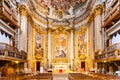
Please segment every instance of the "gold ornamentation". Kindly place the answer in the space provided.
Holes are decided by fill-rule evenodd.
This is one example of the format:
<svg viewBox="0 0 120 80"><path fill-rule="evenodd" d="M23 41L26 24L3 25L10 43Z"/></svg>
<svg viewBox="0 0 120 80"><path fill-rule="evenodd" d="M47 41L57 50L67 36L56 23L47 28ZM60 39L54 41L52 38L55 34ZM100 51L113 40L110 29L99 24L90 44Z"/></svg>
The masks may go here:
<svg viewBox="0 0 120 80"><path fill-rule="evenodd" d="M72 28L71 27L70 32L73 33L74 29Z"/></svg>
<svg viewBox="0 0 120 80"><path fill-rule="evenodd" d="M104 9L104 4L100 4L96 6L93 11L89 17L88 25L90 25L90 23L92 23L94 18L98 15L102 14L104 12L105 8Z"/></svg>
<svg viewBox="0 0 120 80"><path fill-rule="evenodd" d="M63 18L63 12L61 8L60 10L59 8L58 15L60 19Z"/></svg>
<svg viewBox="0 0 120 80"><path fill-rule="evenodd" d="M56 31L58 33L63 33L66 29L62 26L61 26L57 28Z"/></svg>
<svg viewBox="0 0 120 80"><path fill-rule="evenodd" d="M81 53L83 54L80 54L79 58L80 60L84 60L88 57L84 54L86 53Z"/></svg>
<svg viewBox="0 0 120 80"><path fill-rule="evenodd" d="M17 7L18 12L23 15L26 16L28 15L28 11L25 5L22 5L18 4Z"/></svg>
<svg viewBox="0 0 120 80"><path fill-rule="evenodd" d="M67 48L67 44L68 46L67 41L68 37L67 34L61 33L56 33L54 36L54 50L53 54L54 52L54 57L57 58L66 58L67 56L67 51L68 53Z"/></svg>
<svg viewBox="0 0 120 80"><path fill-rule="evenodd" d="M80 34L82 34L86 32L87 30L88 29L83 26L81 26L78 31L77 33Z"/></svg>
<svg viewBox="0 0 120 80"><path fill-rule="evenodd" d="M96 17L98 15L103 13L104 11L104 4L99 4L101 5L97 5L93 12L94 13L94 17Z"/></svg>
<svg viewBox="0 0 120 80"><path fill-rule="evenodd" d="M34 28L36 32L40 34L44 34L44 31L41 30L41 26L40 26L36 24L37 25L33 25L36 26Z"/></svg>
<svg viewBox="0 0 120 80"><path fill-rule="evenodd" d="M89 16L88 25L89 25L93 22L94 18L94 14L93 13Z"/></svg>
<svg viewBox="0 0 120 80"><path fill-rule="evenodd" d="M34 27L34 21L31 15L29 13L27 17L27 18L31 24L32 27Z"/></svg>
<svg viewBox="0 0 120 80"><path fill-rule="evenodd" d="M69 62L67 58L54 58L53 61L53 63L68 63Z"/></svg>
<svg viewBox="0 0 120 80"><path fill-rule="evenodd" d="M49 34L50 33L52 32L52 29L50 28L47 29Z"/></svg>
<svg viewBox="0 0 120 80"><path fill-rule="evenodd" d="M39 54L38 53L35 57L37 60L44 58Z"/></svg>

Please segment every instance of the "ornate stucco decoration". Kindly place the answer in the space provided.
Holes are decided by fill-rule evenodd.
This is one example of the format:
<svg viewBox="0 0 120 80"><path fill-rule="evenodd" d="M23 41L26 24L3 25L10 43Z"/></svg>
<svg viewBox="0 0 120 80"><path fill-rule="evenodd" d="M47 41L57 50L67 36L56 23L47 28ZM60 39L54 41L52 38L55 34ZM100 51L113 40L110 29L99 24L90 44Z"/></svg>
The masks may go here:
<svg viewBox="0 0 120 80"><path fill-rule="evenodd" d="M68 3L69 1L66 1L66 0L58 0L58 2L60 1L61 2L62 1L62 3L61 4L58 4L58 3L54 3L59 5L56 5L56 7L53 7L51 4L53 3L50 3L50 1L46 0L45 2L48 2L46 4L44 4L44 1L41 0L35 0L33 1L33 0L30 0L28 3L29 3L29 5L31 5L30 8L33 13L37 14L39 17L49 18L49 19L54 19L54 20L64 20L64 19L67 19L68 20L72 18L79 18L83 16L83 13L85 15L86 13L89 13L85 11L89 11L90 9L87 8L92 8L90 7L92 4L93 1L92 0L78 0L76 1L76 0L75 1L71 1L70 4L66 5L66 3ZM63 9L63 6L67 6L68 8L66 8L64 7L64 9ZM61 5L64 4L64 1L66 2L65 5ZM68 7L68 5L71 5L71 7ZM59 7L57 10L56 7ZM72 4L72 3L75 3L75 4ZM60 6L62 6L61 8ZM60 5L60 6L57 6ZM76 3L76 2L78 2ZM54 1L53 1L54 2ZM44 13L45 12L45 13ZM46 14L47 13L47 14Z"/></svg>
<svg viewBox="0 0 120 80"><path fill-rule="evenodd" d="M62 26L58 27L55 31L58 33L62 33L65 32L66 29Z"/></svg>
<svg viewBox="0 0 120 80"><path fill-rule="evenodd" d="M33 27L37 33L42 34L46 33L45 32L40 25L36 24L34 24L34 27Z"/></svg>
<svg viewBox="0 0 120 80"><path fill-rule="evenodd" d="M32 17L32 15L28 14L27 18L31 24L34 29L34 21Z"/></svg>
<svg viewBox="0 0 120 80"><path fill-rule="evenodd" d="M41 60L44 58L39 54L38 54L34 57L36 58L34 59Z"/></svg>
<svg viewBox="0 0 120 80"><path fill-rule="evenodd" d="M86 28L83 26L81 26L77 31L78 34L82 34L86 32L87 28Z"/></svg>
<svg viewBox="0 0 120 80"><path fill-rule="evenodd" d="M21 15L27 16L28 14L28 10L25 5L20 5L22 4L18 3L17 6L18 13L23 14Z"/></svg>
<svg viewBox="0 0 120 80"><path fill-rule="evenodd" d="M66 27L70 25L70 22L68 21L53 21L50 25L54 26L52 27L57 27L62 26Z"/></svg>
<svg viewBox="0 0 120 80"><path fill-rule="evenodd" d="M78 58L78 60L83 60L87 59L87 28L85 26L81 26L80 28L76 30L76 36L75 34L76 38L76 42L75 42L77 46L76 45L77 51L77 53L75 55L76 58Z"/></svg>
<svg viewBox="0 0 120 80"><path fill-rule="evenodd" d="M81 60L85 60L87 57L84 53L82 54L80 54L79 59Z"/></svg>
<svg viewBox="0 0 120 80"><path fill-rule="evenodd" d="M93 13L92 11L89 17L88 26L92 21L93 23L93 19L98 15L102 14L104 12L105 8L103 7L105 7L103 3L98 5L93 9Z"/></svg>
<svg viewBox="0 0 120 80"><path fill-rule="evenodd" d="M62 58L56 59L57 58L53 59L53 63L68 63L70 61L66 58Z"/></svg>
<svg viewBox="0 0 120 80"><path fill-rule="evenodd" d="M94 15L92 12L90 16L89 15L88 25L92 24L90 23L93 22L94 16Z"/></svg>
<svg viewBox="0 0 120 80"><path fill-rule="evenodd" d="M96 6L93 12L94 13L94 17L96 17L98 15L103 13L104 11L104 4L100 4Z"/></svg>
<svg viewBox="0 0 120 80"><path fill-rule="evenodd" d="M55 29L56 29L55 27L63 26L67 28L65 29L69 29L69 27L73 26L78 27L82 21L83 25L84 23L84 21L86 25L86 22L83 20L86 20L88 17L93 6L94 5L92 5L94 1L90 0L80 0L80 4L78 3L79 4L75 4L75 6L71 6L68 10L67 8L67 11L62 9L57 10L53 7L48 5L47 6L42 3L44 2L40 2L43 0L30 0L26 3L30 6L29 7L30 14L32 14L33 19L35 23L38 23L38 21L40 26L45 28L49 27ZM72 26L70 20L72 20L73 25ZM49 2L48 3L49 5Z"/></svg>

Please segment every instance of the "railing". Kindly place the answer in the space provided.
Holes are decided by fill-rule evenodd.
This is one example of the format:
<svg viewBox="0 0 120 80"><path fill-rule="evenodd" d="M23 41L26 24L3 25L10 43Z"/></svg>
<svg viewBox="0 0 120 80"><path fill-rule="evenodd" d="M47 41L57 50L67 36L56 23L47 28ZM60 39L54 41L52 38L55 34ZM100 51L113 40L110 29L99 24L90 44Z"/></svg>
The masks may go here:
<svg viewBox="0 0 120 80"><path fill-rule="evenodd" d="M2 15L2 19L6 20L6 21L10 22L10 25L16 27L17 29L18 25L17 14L17 11L16 14L14 13L11 6L7 0L0 0L0 15Z"/></svg>
<svg viewBox="0 0 120 80"><path fill-rule="evenodd" d="M17 48L14 47L4 43L0 43L0 57L9 58L15 59L26 60L27 58L27 53L25 51L24 54L22 50L22 53L19 52Z"/></svg>
<svg viewBox="0 0 120 80"><path fill-rule="evenodd" d="M95 58L96 60L103 59L108 59L120 57L120 43L116 43L118 44L115 44L104 49L105 50L100 50L96 52L95 53Z"/></svg>
<svg viewBox="0 0 120 80"><path fill-rule="evenodd" d="M106 27L106 26L111 24L109 23L113 23L111 22L116 18L114 17L118 17L120 14L120 1L118 0L113 0L112 5L111 4L110 8L106 9L104 19L104 26L102 27Z"/></svg>
<svg viewBox="0 0 120 80"><path fill-rule="evenodd" d="M22 59L25 59L26 61L27 57L27 52L26 52L22 50L21 51L22 56L23 54Z"/></svg>

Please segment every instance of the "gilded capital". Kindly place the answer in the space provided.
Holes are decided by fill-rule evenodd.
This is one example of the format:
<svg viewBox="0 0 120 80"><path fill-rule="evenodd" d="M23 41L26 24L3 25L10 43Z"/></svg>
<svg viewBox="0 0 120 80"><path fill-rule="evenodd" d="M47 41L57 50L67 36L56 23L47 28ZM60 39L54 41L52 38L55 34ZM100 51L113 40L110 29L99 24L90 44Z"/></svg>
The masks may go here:
<svg viewBox="0 0 120 80"><path fill-rule="evenodd" d="M65 27L61 26L60 26L54 31L61 33L62 33L66 30Z"/></svg>
<svg viewBox="0 0 120 80"><path fill-rule="evenodd" d="M88 25L93 22L94 16L93 12L89 17L88 24Z"/></svg>
<svg viewBox="0 0 120 80"><path fill-rule="evenodd" d="M28 15L28 11L25 5L22 5L18 4L17 7L18 13L23 14L21 15L27 16Z"/></svg>
<svg viewBox="0 0 120 80"><path fill-rule="evenodd" d="M51 33L52 29L50 28L48 28L48 33Z"/></svg>
<svg viewBox="0 0 120 80"><path fill-rule="evenodd" d="M72 27L70 30L70 33L73 33L74 29Z"/></svg>
<svg viewBox="0 0 120 80"><path fill-rule="evenodd" d="M104 11L104 4L99 4L101 5L97 5L94 9L90 16L89 15L88 26L92 21L93 23L93 19L98 15L102 14Z"/></svg>
<svg viewBox="0 0 120 80"><path fill-rule="evenodd" d="M34 21L31 15L29 13L27 17L27 18L32 25L34 25Z"/></svg>
<svg viewBox="0 0 120 80"><path fill-rule="evenodd" d="M96 16L103 13L104 11L104 4L99 4L101 5L97 5L94 10L94 12L93 10L94 16Z"/></svg>

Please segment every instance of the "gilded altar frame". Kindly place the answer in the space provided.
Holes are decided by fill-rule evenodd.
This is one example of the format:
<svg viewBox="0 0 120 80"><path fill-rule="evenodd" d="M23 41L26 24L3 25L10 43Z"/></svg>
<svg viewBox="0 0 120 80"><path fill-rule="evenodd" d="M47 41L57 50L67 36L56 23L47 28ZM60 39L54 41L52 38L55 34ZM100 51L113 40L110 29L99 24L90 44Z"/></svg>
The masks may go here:
<svg viewBox="0 0 120 80"><path fill-rule="evenodd" d="M78 68L79 69L81 65L82 60L83 61L87 63L85 63L87 69L88 61L87 62L88 58L88 50L87 52L88 46L88 32L87 28L84 27L86 26L81 26L77 31L76 29L75 36L75 46L76 44L75 49L75 62L74 62L76 66L76 68ZM86 40L84 43L84 39L86 35ZM80 39L82 40L79 40ZM81 41L82 41L82 42L81 43Z"/></svg>
<svg viewBox="0 0 120 80"><path fill-rule="evenodd" d="M58 27L53 33L52 31L52 55L51 53L52 57L52 63L68 63L69 61L69 52L70 54L69 49L69 45L68 47L70 36L68 31L65 31L67 30L63 27L62 26ZM66 48L66 57L55 57L55 51L54 53L57 41L55 39L61 35L64 35L66 40L65 46Z"/></svg>
<svg viewBox="0 0 120 80"><path fill-rule="evenodd" d="M34 48L34 52L33 56L35 60L35 62L40 61L41 62L41 66L45 66L46 64L46 60L48 59L45 59L47 55L46 53L47 53L46 43L47 39L46 33L43 29L42 31L42 27L41 29L40 26L38 26L34 29L35 31L34 35L35 33L34 37L35 37L34 45L35 44ZM41 46L41 50L43 50L43 56L41 55L36 55L36 38L37 34L41 36L42 38L41 42L40 40Z"/></svg>

